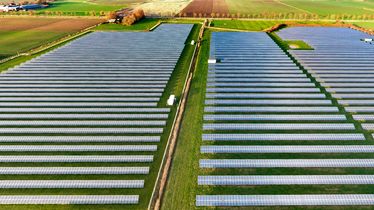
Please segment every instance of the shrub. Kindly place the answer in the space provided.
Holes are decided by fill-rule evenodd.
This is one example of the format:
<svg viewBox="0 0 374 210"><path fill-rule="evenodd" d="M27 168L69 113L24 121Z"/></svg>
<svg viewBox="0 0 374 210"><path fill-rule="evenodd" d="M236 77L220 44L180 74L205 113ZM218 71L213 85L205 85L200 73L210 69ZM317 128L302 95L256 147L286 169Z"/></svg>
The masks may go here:
<svg viewBox="0 0 374 210"><path fill-rule="evenodd" d="M144 18L145 17L144 12L142 9L138 9L134 11L123 19L122 24L124 25L128 25L126 26L132 25L138 21Z"/></svg>

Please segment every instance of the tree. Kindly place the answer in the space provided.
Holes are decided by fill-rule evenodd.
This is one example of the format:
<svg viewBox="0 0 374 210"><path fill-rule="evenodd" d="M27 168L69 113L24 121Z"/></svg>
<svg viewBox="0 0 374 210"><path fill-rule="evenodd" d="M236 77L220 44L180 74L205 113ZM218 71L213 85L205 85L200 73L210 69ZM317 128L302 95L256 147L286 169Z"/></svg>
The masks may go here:
<svg viewBox="0 0 374 210"><path fill-rule="evenodd" d="M134 11L123 19L122 24L129 26L142 19L145 17L144 11L142 9L138 9Z"/></svg>
<svg viewBox="0 0 374 210"><path fill-rule="evenodd" d="M116 12L112 11L108 13L106 17L108 20L112 19L116 19L117 17L117 16Z"/></svg>

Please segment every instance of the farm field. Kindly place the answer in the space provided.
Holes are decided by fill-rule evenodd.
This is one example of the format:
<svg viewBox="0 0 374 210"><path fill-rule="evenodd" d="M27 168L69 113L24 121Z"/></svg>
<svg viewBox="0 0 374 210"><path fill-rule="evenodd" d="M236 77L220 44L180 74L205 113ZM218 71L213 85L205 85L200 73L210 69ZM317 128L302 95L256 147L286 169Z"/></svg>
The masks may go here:
<svg viewBox="0 0 374 210"><path fill-rule="evenodd" d="M344 14L348 18L354 19L364 15L367 17L371 17L374 6L374 2L371 0L365 1L343 0L338 1L330 0L318 0L314 1L302 0L271 0L267 1L255 0L236 0L214 1L208 1L194 0L183 10L181 11L182 15L198 16L200 12L203 16L205 14L209 16L213 13L215 17L227 17L229 14L237 16L253 18L274 18L274 16L280 18L294 18L298 19L300 15L306 14L312 17L319 16L320 18L324 18L328 17L333 19Z"/></svg>
<svg viewBox="0 0 374 210"><path fill-rule="evenodd" d="M48 8L39 10L35 10L37 14L43 14L47 12L60 12L64 14L79 15L92 15L88 13L93 12L104 12L113 11L127 7L133 7L144 2L141 0L87 0L89 1L83 0L59 0L52 2ZM9 3L9 1L5 0L0 0L0 4ZM20 1L10 1L13 2L22 2Z"/></svg>
<svg viewBox="0 0 374 210"><path fill-rule="evenodd" d="M360 27L366 28L372 30L374 30L374 22L356 22L353 24L355 24Z"/></svg>
<svg viewBox="0 0 374 210"><path fill-rule="evenodd" d="M174 16L177 14L184 8L188 5L191 0L150 0L140 4L137 8L143 9L146 15L149 16Z"/></svg>
<svg viewBox="0 0 374 210"><path fill-rule="evenodd" d="M0 59L14 55L18 53L22 53L34 48L44 45L62 38L70 34L73 34L103 21L99 19L72 19L40 18L35 17L28 18L24 18L2 17L0 27Z"/></svg>
<svg viewBox="0 0 374 210"><path fill-rule="evenodd" d="M112 133L109 136L104 138L115 138L113 139L122 138L126 139L127 137L131 139L129 135L131 132L124 135L123 132L128 132L127 130L131 127L138 127L140 131L137 131L130 136L134 135L142 138L140 134L143 129L158 129L157 126L153 122L157 123L157 125L160 125L155 119L159 117L153 118L151 114L145 118L143 117L138 123L152 123L148 125L142 125L141 124L127 125L121 126L122 128L119 128L118 126L114 126L118 128L110 128L112 126L108 125L98 129L97 125L83 126L87 128L81 128L81 129L95 130L98 129L96 132L99 132L93 136L90 137L98 140L96 142L71 142L68 144L74 147L75 144L79 147L82 147L78 145L93 145L94 147L105 147L105 145L111 144L120 149L122 146L126 147L126 145L136 147L139 146L152 147L152 145L157 145L157 150L153 152L143 150L143 152L140 150L137 152L135 151L125 152L129 150L121 150L112 151L107 149L99 152L91 150L89 153L88 151L82 153L82 152L67 150L64 152L61 150L60 152L50 153L40 150L39 152L26 151L23 153L25 155L61 154L61 155L79 154L79 155L117 155L112 157L120 157L118 155L141 155L138 157L144 157L142 155L152 155L154 157L152 163L141 163L142 161L140 160L140 163L136 163L136 161L133 163L131 161L128 163L124 162L119 162L118 163L113 162L104 163L106 167L110 167L110 166L124 167L141 166L144 167L148 165L150 166L150 171L148 175L115 175L115 174L109 174L109 175L85 175L83 178L83 175L67 175L62 173L61 175L45 175L46 176L32 175L32 176L23 177L22 175L14 175L11 178L20 179L21 178L30 180L40 178L54 179L54 178L65 179L70 178L70 179L124 179L124 178L132 179L145 179L145 184L143 189L117 189L108 187L107 189L74 189L75 188L60 190L59 189L27 189L27 190L8 189L7 191L0 191L0 194L89 194L105 195L105 194L139 194L140 195L139 205L130 205L125 208L130 208L130 209L146 209L153 188L153 184L157 174L163 151L167 141L168 133L170 131L171 123L175 112L176 107L172 107L168 116L167 124L163 126L164 130L159 141L155 141L155 137L153 133L150 134L142 134L145 139L149 138L150 142L137 142L134 140L125 141L113 141L110 140L108 142L101 142L100 138L96 138L102 136L106 129L125 129L122 131L122 135ZM56 83L60 80L71 80L70 83L73 83L77 86L79 82L73 81L74 79L68 79L68 75L63 75L64 73L63 71L54 72L63 66L64 61L57 62L59 56L63 56L64 53L69 53L71 46L58 50L48 55L48 59L41 59L40 62L37 61L31 61L31 63L28 65L21 66L17 70L12 70L12 72L7 73L6 78L18 77L17 80L27 81L27 77L22 77L22 75L26 74L28 71L29 77L35 77L35 79L41 82L46 75L37 77L38 74L43 74L43 71L49 72L49 74L54 74ZM155 110L158 109L160 110L170 109L166 105L166 100L170 94L175 94L178 97L180 96L192 54L193 46L188 45L184 48L184 42L181 43L180 42L178 48L182 47L183 50L180 60L177 62L176 67L172 74L170 75L170 79L160 96L159 91L157 93L148 88L151 92L147 94L155 95L155 94L159 96L158 103L156 104ZM0 207L5 209L22 209L22 208L27 208L27 209L81 209L86 207L79 205L79 206L58 205L58 206L22 206L22 205L2 205ZM32 166L82 166L82 167L100 166L101 164L98 162L96 163L34 163ZM46 93L39 93L38 89L31 88L29 91L37 94L35 95L27 92L22 94L31 94L30 98L32 103L35 103L34 110L29 113L24 113L25 118L30 119L32 118L32 113L41 108L37 105L39 102L37 101L39 97L37 95L50 95ZM102 38L105 38L105 33L94 33L80 39L80 42L74 42L71 45L76 47L85 45L87 47L87 44L90 44L89 40L102 35ZM101 100L98 106L105 106L106 103L108 111L111 109L116 108L111 106L111 104L114 105L109 98L110 93L97 93L97 94L105 94L99 97L97 100ZM95 75L100 74L101 68L97 66L105 65L103 63L97 63L96 68L90 69L91 73L87 73L91 75L84 76L80 79L84 82L87 78L84 77L92 77L90 84L92 83ZM138 107L137 113L133 113L140 116L143 109L153 109L148 105L153 104L153 102L150 103L147 101L152 100L153 101L152 97L150 98L146 96L143 97L144 99L148 99L143 101L136 102L141 104L148 104L147 107ZM131 110L132 105L125 101L137 100L142 98L128 98L129 93L117 93L123 95L115 98L124 100L125 103L122 104L128 104L123 106L129 106L127 109ZM72 53L76 55L68 58L67 55L65 55L65 60L71 60L72 63L69 64L80 65L78 61L82 50ZM186 35L184 39L189 42L191 39L195 39L198 31L198 26L197 25L192 28L192 31L188 37ZM164 33L171 34L164 30L167 30L167 28L176 28L178 34L178 30L177 29L185 27L183 25L176 26L175 25L165 25L165 27L160 27L160 30L163 30ZM130 72L124 72L122 77L116 79L125 82L127 77L136 77L136 74ZM58 103L58 98L52 96L53 94L50 94L52 97L49 100L52 103L50 106L55 107L62 106ZM86 122L89 123L89 122L102 124L97 121L83 120L83 118L80 119L79 115L85 114L85 113L77 113L75 119L80 119L78 124ZM125 207L120 205L105 205L105 209L123 209ZM154 80L160 86L161 79L165 79L163 74L160 72L160 75L154 75L155 79ZM68 131L72 129L70 126L66 127L66 125L57 126L57 127L64 127L61 131L66 134L72 131ZM116 76L119 76L118 72L108 73L101 82L109 81L111 74L116 74ZM27 129L30 121L24 121L25 124L18 129L25 129L23 132L31 132ZM40 139L49 135L44 135L40 128L35 128L38 134L33 135L42 135ZM51 142L48 141L48 137L46 139L47 142L42 143L49 146L54 141L58 142L58 136L62 135L55 135L57 138ZM167 60L169 61L162 64L164 66L163 71L166 71L166 65L170 63L170 59L173 59L169 55ZM53 67L49 61L52 59L59 64ZM43 70L43 67L33 68L37 66L49 65L48 70ZM61 97L63 94L69 94L69 93L60 92L55 92L56 95ZM56 116L58 118L58 113L53 113L50 119L48 120L55 119ZM93 209L100 209L104 206L88 206ZM26 145L33 145L37 147L38 143L31 143L32 142L24 143ZM172 54L178 53L176 48L176 44L173 44L173 51L176 51ZM45 110L45 112L60 112L58 109L51 110L50 111ZM84 72L74 72L76 78L77 77ZM2 179L7 179L11 176L3 174ZM122 107L124 113L121 113L127 115L131 113L126 113L126 107ZM17 166L27 166L31 164L20 163ZM136 116L126 120L133 120L134 123L136 123ZM89 84L83 85L82 88L93 88L88 86ZM101 114L97 113L95 115L97 119ZM133 33L132 36L143 37ZM127 36L127 33L122 33L122 36ZM81 71L84 71L84 66L81 66ZM89 96L90 93L80 93ZM74 97L68 100L76 101ZM117 121L117 123L126 122L126 121ZM134 82L142 82L143 80L138 80ZM111 84L117 86L121 83ZM84 137L87 136L87 133L85 135L78 135ZM153 85L149 81L147 83L149 85ZM126 88L123 90L132 92ZM101 51L98 51L95 53L100 54ZM24 71L30 68L33 70ZM136 94L146 94L145 92ZM15 139L18 135L13 135ZM175 59L176 55L171 56ZM117 36L115 32L112 35ZM21 111L24 108L21 108L18 111ZM38 124L39 121L33 121ZM148 78L144 77L144 81ZM65 68L65 71L70 70ZM143 89L144 92L148 89ZM168 41L169 39L162 39ZM167 49L169 46L165 45ZM36 81L29 81L31 83ZM56 126L49 127L49 129ZM42 85L40 82L37 84ZM160 36L164 36L161 33ZM175 36L181 36L181 34ZM114 59L113 55L111 59ZM95 61L99 61L96 58ZM148 71L152 71L149 68ZM101 122L105 123L105 120ZM67 120L71 122L75 121ZM62 141L60 144L64 144ZM122 62L123 66L125 63ZM142 70L138 68L139 71ZM8 80L3 78L3 80ZM39 120L42 115L40 115ZM149 119L144 121L144 119ZM70 137L74 139L75 137ZM141 65L138 65L139 68Z"/></svg>

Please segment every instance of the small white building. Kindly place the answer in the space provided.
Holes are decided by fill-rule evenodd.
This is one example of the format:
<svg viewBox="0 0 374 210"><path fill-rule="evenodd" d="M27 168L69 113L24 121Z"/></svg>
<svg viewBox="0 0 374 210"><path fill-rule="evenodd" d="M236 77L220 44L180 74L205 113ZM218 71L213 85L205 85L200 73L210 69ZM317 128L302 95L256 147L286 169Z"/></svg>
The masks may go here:
<svg viewBox="0 0 374 210"><path fill-rule="evenodd" d="M171 106L175 104L173 103L177 100L176 99L175 95L170 95L169 99L167 101L167 105Z"/></svg>
<svg viewBox="0 0 374 210"><path fill-rule="evenodd" d="M217 59L213 59L212 58L208 59L208 62L209 64L213 64L217 63Z"/></svg>

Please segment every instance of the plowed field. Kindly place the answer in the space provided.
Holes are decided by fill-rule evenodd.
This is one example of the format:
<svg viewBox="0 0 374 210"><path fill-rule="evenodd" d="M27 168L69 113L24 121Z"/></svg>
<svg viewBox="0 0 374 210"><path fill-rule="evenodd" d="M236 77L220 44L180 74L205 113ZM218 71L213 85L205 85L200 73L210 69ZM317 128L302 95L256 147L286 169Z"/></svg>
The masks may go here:
<svg viewBox="0 0 374 210"><path fill-rule="evenodd" d="M207 16L211 16L212 13L221 15L224 14L228 14L229 10L225 0L193 0L188 6L181 11L181 15L190 17L197 16L202 16L206 17Z"/></svg>

